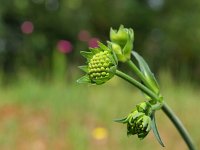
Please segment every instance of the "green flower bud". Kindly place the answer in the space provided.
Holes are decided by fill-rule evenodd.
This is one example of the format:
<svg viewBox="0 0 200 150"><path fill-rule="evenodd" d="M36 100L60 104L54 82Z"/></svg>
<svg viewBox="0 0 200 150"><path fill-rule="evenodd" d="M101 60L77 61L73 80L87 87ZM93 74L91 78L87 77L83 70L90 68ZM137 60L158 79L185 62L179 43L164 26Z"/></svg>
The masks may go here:
<svg viewBox="0 0 200 150"><path fill-rule="evenodd" d="M127 117L120 119L115 120L116 122L123 123L127 123L127 135L135 135L135 134L141 139L142 139L148 134L151 129L151 121L152 109L151 105L147 102L142 102L136 106L136 109L131 112Z"/></svg>
<svg viewBox="0 0 200 150"><path fill-rule="evenodd" d="M109 68L115 65L111 63L113 62L109 59L108 60L108 62L101 63L97 64L95 60L99 61L100 62L105 61L104 57L107 58L110 58L107 56L108 52L106 51L102 52L100 52L94 55L90 60L88 64L94 67L89 68L89 72L92 72L90 73L89 73L89 77L92 81L96 82L94 81L99 80L107 78L106 73L107 75L107 72L103 72L105 71L101 68ZM115 74L111 73L108 71L110 78ZM90 71L92 70L96 70L94 72Z"/></svg>
<svg viewBox="0 0 200 150"><path fill-rule="evenodd" d="M138 112L142 112L148 115L151 115L152 113L152 105L148 102L143 102L137 105L136 106Z"/></svg>
<svg viewBox="0 0 200 150"><path fill-rule="evenodd" d="M83 77L78 80L77 81L77 82L82 83L87 83L102 84L104 83L113 77L116 71L117 67L117 60L111 49L99 42L98 45L100 47L96 48L90 48L91 52L87 52L83 51L81 53L87 60L88 64L85 66L80 66L79 68L86 72L87 74Z"/></svg>
<svg viewBox="0 0 200 150"><path fill-rule="evenodd" d="M133 135L137 134L138 138L143 139L148 134L151 129L151 118L148 116L144 114L146 113L141 113L136 110L136 111L133 112L131 117L129 117L129 119L127 123L127 135Z"/></svg>
<svg viewBox="0 0 200 150"><path fill-rule="evenodd" d="M123 28L125 27L122 25L120 26L118 32L117 30L113 30L111 27L110 32L110 38L111 42L109 42L110 47L111 47L116 54L119 61L125 62L126 61L130 59L132 48L133 50L134 33L132 29Z"/></svg>

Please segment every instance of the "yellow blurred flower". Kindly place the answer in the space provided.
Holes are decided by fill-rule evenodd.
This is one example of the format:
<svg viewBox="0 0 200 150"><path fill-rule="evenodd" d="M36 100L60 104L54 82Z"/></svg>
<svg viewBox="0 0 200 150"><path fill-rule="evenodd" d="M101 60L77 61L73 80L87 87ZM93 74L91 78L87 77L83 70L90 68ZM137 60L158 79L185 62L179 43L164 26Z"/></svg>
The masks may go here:
<svg viewBox="0 0 200 150"><path fill-rule="evenodd" d="M94 128L92 132L92 135L94 139L98 140L102 140L107 138L108 136L108 132L106 128L100 127L96 127L98 128Z"/></svg>

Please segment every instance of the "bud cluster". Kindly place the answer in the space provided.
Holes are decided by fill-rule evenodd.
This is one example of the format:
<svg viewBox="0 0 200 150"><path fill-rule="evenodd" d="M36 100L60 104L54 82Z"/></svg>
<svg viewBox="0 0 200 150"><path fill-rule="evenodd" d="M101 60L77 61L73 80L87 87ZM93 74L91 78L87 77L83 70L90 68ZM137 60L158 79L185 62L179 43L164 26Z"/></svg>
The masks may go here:
<svg viewBox="0 0 200 150"><path fill-rule="evenodd" d="M129 122L127 124L127 133L128 135L132 135L137 134L139 138L144 138L149 132L151 128L150 124L151 120L151 119L148 115L147 117L144 113L139 116L133 119L134 118L130 118Z"/></svg>
<svg viewBox="0 0 200 150"><path fill-rule="evenodd" d="M112 64L111 60L109 59L109 55L110 55L108 51L103 51L105 52L100 52L94 55L88 64L89 68L89 77L92 79L101 79L109 76L109 68Z"/></svg>
<svg viewBox="0 0 200 150"><path fill-rule="evenodd" d="M142 139L148 134L151 129L151 117L150 117L152 113L151 105L147 102L143 102L138 105L137 106L135 110L131 112L128 116L122 119L115 121L122 123L127 123L127 135L133 135L137 134L138 138Z"/></svg>
<svg viewBox="0 0 200 150"><path fill-rule="evenodd" d="M137 105L135 109L124 118L115 120L116 122L123 123L127 125L127 135L137 135L139 139L144 139L152 129L159 143L164 146L161 140L156 126L155 119L155 111L160 109L163 105L163 99L160 93L158 84L154 76L149 67L141 55L133 51L134 31L130 28L125 28L122 24L117 30L110 28L110 41L107 41L107 46L100 42L98 42L98 46L94 48L89 48L90 51L80 51L81 55L87 59L86 64L78 67L86 74L77 80L78 83L87 83L94 84L98 85L103 84L109 80L115 75L119 76L135 86L143 92L146 97L147 101L141 103ZM141 85L140 82L123 72L117 69L119 61L127 64L142 81ZM131 53L137 61L139 66L139 69L131 60Z"/></svg>
<svg viewBox="0 0 200 150"><path fill-rule="evenodd" d="M77 80L78 83L90 83L99 85L104 83L111 79L115 74L117 67L117 60L111 49L105 45L99 42L98 43L98 47L96 48L90 48L90 51L92 52L81 51L81 53L87 60L87 65L78 67L85 72L86 72L86 75Z"/></svg>
<svg viewBox="0 0 200 150"><path fill-rule="evenodd" d="M121 25L118 30L110 29L110 43L109 41L110 46L116 54L117 57L119 61L124 62L128 61L130 59L132 48L133 50L134 33L132 29L125 28L123 27L125 26Z"/></svg>

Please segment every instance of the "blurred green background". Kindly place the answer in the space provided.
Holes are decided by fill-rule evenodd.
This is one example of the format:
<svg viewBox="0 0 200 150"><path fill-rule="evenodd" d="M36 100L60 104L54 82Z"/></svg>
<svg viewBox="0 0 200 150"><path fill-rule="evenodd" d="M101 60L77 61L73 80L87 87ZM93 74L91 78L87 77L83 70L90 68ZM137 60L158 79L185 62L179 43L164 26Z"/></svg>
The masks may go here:
<svg viewBox="0 0 200 150"><path fill-rule="evenodd" d="M98 86L78 85L75 80L83 74L76 68L86 61L78 54L82 50L86 50L90 47L96 46L96 41L99 40L103 42L109 39L109 33L110 27L117 28L122 24L126 27L132 27L135 33L134 50L140 53L145 58L158 79L165 99L184 123L198 147L200 147L199 120L198 116L200 112L198 108L200 95L199 91L200 75L200 51L199 47L200 35L200 0L194 0L188 1L168 0L45 0L0 0L0 150L94 150L105 150L162 149L151 133L142 142L135 137L126 137L126 126L112 122L114 118L123 117L133 109L135 105L144 99L139 91L116 77L104 85ZM177 149L186 150L186 146L173 126L163 112L159 111L157 115L158 126L167 150Z"/></svg>

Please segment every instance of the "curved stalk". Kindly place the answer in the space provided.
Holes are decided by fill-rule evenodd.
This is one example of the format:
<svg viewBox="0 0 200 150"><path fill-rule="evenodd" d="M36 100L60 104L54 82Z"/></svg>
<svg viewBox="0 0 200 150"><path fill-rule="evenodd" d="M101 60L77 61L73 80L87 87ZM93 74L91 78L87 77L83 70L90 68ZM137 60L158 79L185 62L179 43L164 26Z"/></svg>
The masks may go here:
<svg viewBox="0 0 200 150"><path fill-rule="evenodd" d="M154 100L156 100L160 98L145 86L139 82L128 75L118 70L116 70L116 75L122 78L138 88L153 99Z"/></svg>
<svg viewBox="0 0 200 150"><path fill-rule="evenodd" d="M169 107L165 102L162 107L161 107L164 112L172 122L175 126L182 137L187 145L189 149L190 150L196 150L193 144L192 140L187 131L180 120L179 119ZM137 87L138 88L153 99L155 99L155 100L159 98L158 96L142 84L128 75L118 70L116 71L116 75L127 81L131 84Z"/></svg>
<svg viewBox="0 0 200 150"><path fill-rule="evenodd" d="M145 77L144 76L135 64L130 60L129 60L126 62L130 68L135 72L133 73L137 73L136 74L144 83L147 87L153 91L154 90L151 85L151 84L148 83L150 82L147 82Z"/></svg>
<svg viewBox="0 0 200 150"><path fill-rule="evenodd" d="M187 145L189 149L190 150L196 150L196 149L189 134L185 128L180 120L174 113L166 103L165 102L162 108L163 111L173 123L174 124L176 128L179 132L182 137Z"/></svg>

